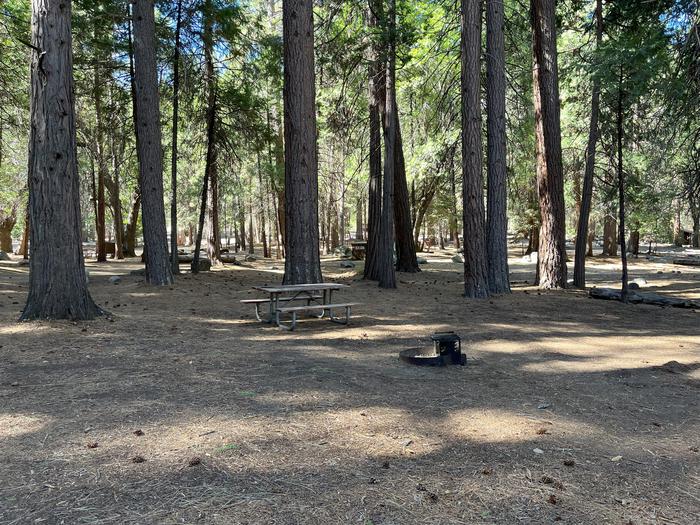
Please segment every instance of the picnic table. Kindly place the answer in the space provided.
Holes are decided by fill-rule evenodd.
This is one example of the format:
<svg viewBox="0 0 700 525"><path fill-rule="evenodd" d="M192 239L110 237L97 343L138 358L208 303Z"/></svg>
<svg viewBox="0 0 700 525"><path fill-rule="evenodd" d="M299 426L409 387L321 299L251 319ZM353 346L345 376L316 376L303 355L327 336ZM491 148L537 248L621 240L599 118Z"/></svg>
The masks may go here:
<svg viewBox="0 0 700 525"><path fill-rule="evenodd" d="M330 321L341 324L349 324L351 308L359 303L333 303L333 293L347 287L347 285L336 283L315 283L313 284L258 286L254 286L253 289L267 294L268 298L242 300L241 303L248 304L254 304L256 317L259 321L269 323L276 323L278 327L293 331L296 327L297 314L307 312L319 318L327 316ZM287 325L283 322L281 317L286 314L291 315L291 324ZM268 305L268 313L266 317L261 315L260 306ZM333 310L345 310L344 319L333 314ZM284 306L286 303L303 302L307 304L294 306Z"/></svg>

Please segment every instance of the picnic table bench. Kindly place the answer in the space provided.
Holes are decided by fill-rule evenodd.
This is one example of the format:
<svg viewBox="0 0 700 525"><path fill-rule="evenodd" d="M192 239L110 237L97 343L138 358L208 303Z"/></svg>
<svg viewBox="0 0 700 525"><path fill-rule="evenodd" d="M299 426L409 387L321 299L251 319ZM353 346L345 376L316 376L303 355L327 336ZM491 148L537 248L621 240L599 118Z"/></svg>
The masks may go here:
<svg viewBox="0 0 700 525"><path fill-rule="evenodd" d="M296 328L298 314L307 312L318 318L326 317L332 322L347 325L350 319L351 308L359 303L344 302L340 303L333 303L333 293L348 286L338 283L317 283L313 284L288 285L266 286L254 286L253 289L268 294L268 298L261 298L241 300L242 304L254 304L256 317L260 322L276 323L278 327L292 331ZM268 304L268 314L266 318L261 315L260 306ZM286 304L299 301L307 303L303 305L289 306L280 306L280 303ZM282 319L282 315L291 315L291 324L285 324ZM345 310L345 316L334 316L334 310Z"/></svg>

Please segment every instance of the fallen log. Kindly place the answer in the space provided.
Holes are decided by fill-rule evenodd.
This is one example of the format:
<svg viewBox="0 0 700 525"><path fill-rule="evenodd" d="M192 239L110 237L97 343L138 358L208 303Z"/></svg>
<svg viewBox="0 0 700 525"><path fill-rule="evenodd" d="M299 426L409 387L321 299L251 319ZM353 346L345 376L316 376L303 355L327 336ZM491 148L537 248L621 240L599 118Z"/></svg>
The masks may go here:
<svg viewBox="0 0 700 525"><path fill-rule="evenodd" d="M688 259L674 259L672 264L687 266L700 267L700 260Z"/></svg>
<svg viewBox="0 0 700 525"><path fill-rule="evenodd" d="M628 302L635 304L647 304L657 306L667 306L679 308L700 309L700 302L674 297L662 295L651 292L644 292L628 291ZM612 300L621 300L621 291L616 289L608 288L592 288L589 292L589 296L595 299Z"/></svg>

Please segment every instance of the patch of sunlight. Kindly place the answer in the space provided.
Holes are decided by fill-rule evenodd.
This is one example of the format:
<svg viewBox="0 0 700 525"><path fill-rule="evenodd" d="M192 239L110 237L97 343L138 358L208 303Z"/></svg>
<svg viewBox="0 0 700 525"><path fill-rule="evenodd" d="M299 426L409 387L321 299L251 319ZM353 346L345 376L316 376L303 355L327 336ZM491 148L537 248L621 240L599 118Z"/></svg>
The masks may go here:
<svg viewBox="0 0 700 525"><path fill-rule="evenodd" d="M132 293L124 294L131 297L139 298L154 297L158 297L162 294L155 292L130 292Z"/></svg>
<svg viewBox="0 0 700 525"><path fill-rule="evenodd" d="M31 415L18 413L12 414L6 414L0 413L0 439L19 436L32 433L38 432L47 425L50 421Z"/></svg>
<svg viewBox="0 0 700 525"><path fill-rule="evenodd" d="M549 433L555 430L553 424L546 420L546 415L542 414L543 419L499 409L467 409L452 412L447 418L445 425L450 432L456 437L480 442L497 443L513 443L538 440L540 434ZM570 433L580 436L597 433L597 429L587 424L556 419L556 433Z"/></svg>
<svg viewBox="0 0 700 525"><path fill-rule="evenodd" d="M0 334L15 335L23 334L34 333L40 330L45 330L48 328L39 326L33 323L14 323L4 326L0 326Z"/></svg>

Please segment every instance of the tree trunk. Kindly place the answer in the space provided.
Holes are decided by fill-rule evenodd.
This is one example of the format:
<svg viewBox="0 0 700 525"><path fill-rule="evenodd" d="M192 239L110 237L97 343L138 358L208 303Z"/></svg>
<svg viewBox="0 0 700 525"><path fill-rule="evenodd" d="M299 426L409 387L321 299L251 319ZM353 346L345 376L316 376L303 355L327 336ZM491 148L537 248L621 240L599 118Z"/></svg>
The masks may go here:
<svg viewBox="0 0 700 525"><path fill-rule="evenodd" d="M355 237L356 240L364 240L364 227L363 223L364 207L364 201L363 196L361 193L357 198L356 205Z"/></svg>
<svg viewBox="0 0 700 525"><path fill-rule="evenodd" d="M462 103L461 112L463 200L464 289L466 298L488 298L488 275L487 271L482 163L480 73L481 39L481 0L461 0L461 87Z"/></svg>
<svg viewBox="0 0 700 525"><path fill-rule="evenodd" d="M396 241L396 270L400 272L416 273L421 271L417 262L415 246L413 236L409 194L407 183L402 137L395 91L394 93L394 109L396 113L395 121L396 131L396 165L394 173L395 178L394 185L394 213Z"/></svg>
<svg viewBox="0 0 700 525"><path fill-rule="evenodd" d="M393 259L394 243L394 227L395 173L397 165L396 159L398 143L397 130L398 119L396 115L395 80L395 69L396 47L395 40L396 18L395 0L388 0L387 24L388 36L385 87L384 143L385 148L383 182L383 193L381 217L378 265L378 278L380 287L389 289L396 288L396 279Z"/></svg>
<svg viewBox="0 0 700 525"><path fill-rule="evenodd" d="M156 49L154 7L153 0L134 0L133 7L134 52L134 80L136 92L136 107L138 132L136 136L139 162L139 182L141 190L142 216L146 257L146 282L155 285L168 285L173 283L173 278L168 251L163 192L163 175L159 96L156 62Z"/></svg>
<svg viewBox="0 0 700 525"><path fill-rule="evenodd" d="M381 227L382 187L381 130L381 108L384 95L384 72L381 64L380 53L381 46L376 35L372 35L373 41L369 48L369 82L368 86L369 94L369 180L368 201L367 244L365 262L364 279L378 280L380 231ZM381 12L382 4L381 0L370 0L367 12L367 26L371 32L376 32L378 27L378 18Z"/></svg>
<svg viewBox="0 0 700 525"><path fill-rule="evenodd" d="M9 215L5 216L0 215L0 251L11 253L13 248L12 245L12 230L16 223L16 208L11 211Z"/></svg>
<svg viewBox="0 0 700 525"><path fill-rule="evenodd" d="M506 92L503 0L487 0L487 165L487 181L488 185L487 204L487 227L486 238L489 290L492 294L510 293L507 234L507 184L506 161Z"/></svg>
<svg viewBox="0 0 700 525"><path fill-rule="evenodd" d="M620 63L617 111L617 149L618 163L617 167L619 202L619 236L622 267L621 286L621 302L627 302L628 298L628 273L627 256L625 244L625 182L623 166L623 126L624 118L623 107L624 101L623 84L623 67Z"/></svg>
<svg viewBox="0 0 700 525"><path fill-rule="evenodd" d="M673 225L674 245L678 247L682 247L684 243L684 235L682 227L681 216L681 204L680 199L675 199L675 210Z"/></svg>
<svg viewBox="0 0 700 525"><path fill-rule="evenodd" d="M540 229L539 226L533 226L530 230L528 237L528 246L526 251L526 255L530 255L532 253L536 253L539 249L539 233Z"/></svg>
<svg viewBox="0 0 700 525"><path fill-rule="evenodd" d="M136 257L136 242L138 223L138 218L141 205L141 198L140 191L137 189L132 197L130 214L129 215L128 222L125 229L124 242L124 252L126 257Z"/></svg>
<svg viewBox="0 0 700 525"><path fill-rule="evenodd" d="M207 0L204 7L205 26L203 35L206 75L208 112L207 127L207 153L205 170L209 172L207 176L208 182L207 217L207 255L212 265L219 266L223 264L220 252L221 246L219 216L219 188L218 165L217 126L217 86L216 73L214 67L214 50L212 2Z"/></svg>
<svg viewBox="0 0 700 525"><path fill-rule="evenodd" d="M537 173L541 220L540 242L538 254L540 274L539 286L544 289L565 288L567 283L567 274L565 238L565 218L559 96L556 36L555 0L531 0L531 16L533 32L533 89L534 93L537 157Z"/></svg>
<svg viewBox="0 0 700 525"><path fill-rule="evenodd" d="M425 217L437 190L438 182L438 178L436 177L431 180L424 183L425 185L422 196L416 207L416 216L414 224L414 242L415 246L419 246L420 233Z"/></svg>
<svg viewBox="0 0 700 525"><path fill-rule="evenodd" d="M245 220L245 205L243 197L239 197L239 207L238 212L239 230L240 244L240 248L244 253L247 249L247 242Z"/></svg>
<svg viewBox="0 0 700 525"><path fill-rule="evenodd" d="M580 212L577 227L577 233L575 247L574 276L573 278L574 286L581 289L585 289L585 272L586 242L588 238L589 221L595 171L596 146L598 138L598 125L600 106L600 96L601 84L598 76L594 74L592 88L591 113L588 142L585 155L585 168L581 198ZM603 30L602 0L596 0L595 18L596 22L596 49L601 46Z"/></svg>
<svg viewBox="0 0 700 525"><path fill-rule="evenodd" d="M180 45L182 13L182 0L177 0L177 7L175 37L175 46L173 60L173 87L172 130L171 175L171 200L170 213L171 217L170 226L170 257L171 269L174 275L179 274L178 233L177 200L177 175L178 153L178 134L180 71Z"/></svg>
<svg viewBox="0 0 700 525"><path fill-rule="evenodd" d="M604 219L604 231L603 254L607 256L616 256L618 243L617 236L617 222L612 215L606 215Z"/></svg>
<svg viewBox="0 0 700 525"><path fill-rule="evenodd" d="M32 241L29 274L29 294L20 319L66 319L79 320L92 319L103 312L93 301L88 290L80 234L81 225L75 125L75 108L72 71L71 1L67 0L32 0L32 51L31 73L29 165L29 194L30 224Z"/></svg>
<svg viewBox="0 0 700 525"><path fill-rule="evenodd" d="M318 213L318 173L314 52L313 0L286 0L283 4L284 101L285 187L285 248L286 254L284 284L322 283L319 248Z"/></svg>
<svg viewBox="0 0 700 525"><path fill-rule="evenodd" d="M636 257L639 255L640 239L640 234L638 230L630 231L630 235L628 243L627 252L631 254Z"/></svg>
<svg viewBox="0 0 700 525"><path fill-rule="evenodd" d="M689 191L689 198L690 210L693 223L692 246L694 248L700 248L700 204L697 199L692 188Z"/></svg>
<svg viewBox="0 0 700 525"><path fill-rule="evenodd" d="M102 53L97 53L95 60L93 92L95 108L95 149L97 164L96 213L96 248L97 262L106 262L106 247L105 243L106 229L105 198L105 181L108 176L107 160L103 138L102 95L101 82L103 82L101 75L100 63L103 59ZM96 41L99 39L99 34L96 27L94 36Z"/></svg>
<svg viewBox="0 0 700 525"><path fill-rule="evenodd" d="M253 216L253 212L252 195L249 199L248 206L251 212L249 215L248 232L249 237L248 238L248 254L255 254L255 244Z"/></svg>
<svg viewBox="0 0 700 525"><path fill-rule="evenodd" d="M266 217L268 212L267 203L267 197L268 193L264 187L263 180L260 156L260 151L256 152L257 169L259 188L259 201L261 205L261 209L260 218L261 222L260 226L263 249L263 258L270 258L270 248L268 244L267 234Z"/></svg>
<svg viewBox="0 0 700 525"><path fill-rule="evenodd" d="M20 244L18 251L18 255L22 255L24 260L28 260L29 256L29 246L30 224L30 210L28 202L25 208L25 218L22 238Z"/></svg>

